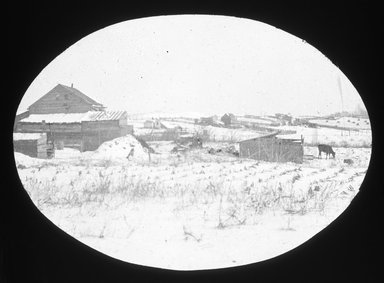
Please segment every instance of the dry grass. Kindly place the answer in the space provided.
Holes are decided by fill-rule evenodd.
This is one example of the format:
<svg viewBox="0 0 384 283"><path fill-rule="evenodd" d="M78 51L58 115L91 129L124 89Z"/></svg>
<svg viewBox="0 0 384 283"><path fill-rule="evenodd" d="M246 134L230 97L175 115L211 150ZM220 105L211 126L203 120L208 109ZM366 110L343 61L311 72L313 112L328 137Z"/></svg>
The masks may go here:
<svg viewBox="0 0 384 283"><path fill-rule="evenodd" d="M156 199L166 202L172 201L173 211L178 214L191 212L204 211L204 214L199 214L203 223L209 219L213 226L222 229L229 227L255 223L259 215L270 212L288 215L305 215L309 213L324 213L327 206L337 196L339 183L332 181L333 176L318 182L309 183L307 188L296 189L296 184L304 178L301 167L282 167L269 165L264 169L259 169L259 162L250 163L239 166L233 174L244 173L256 177L252 172L256 170L263 174L263 181L260 177L258 182L244 182L235 184L227 180L224 174L220 177L211 178L205 169L209 167L209 163L202 163L201 168L184 171L188 163L183 162L163 168L172 182L168 183L161 178L151 178L147 175L137 175L129 172L130 168L122 167L113 174L109 171L114 164L106 160L100 167L85 167L79 166L76 176L68 177L69 184L64 185L58 184L56 176L66 172L63 167L55 166L56 173L49 182L39 180L39 174L34 174L24 180L23 185L39 208L46 206L65 207L80 207L95 206L106 209L116 209L122 206ZM200 176L201 182L183 182L183 178L188 178L191 174ZM90 171L94 172L91 179L85 182L80 182ZM290 229L290 220L288 216L286 229ZM156 171L158 167L154 164L151 168ZM285 177L284 182L276 182ZM319 169L318 172L323 172L327 169ZM344 173L340 169L337 174ZM234 164L244 164L238 161ZM232 168L228 171L232 175Z"/></svg>

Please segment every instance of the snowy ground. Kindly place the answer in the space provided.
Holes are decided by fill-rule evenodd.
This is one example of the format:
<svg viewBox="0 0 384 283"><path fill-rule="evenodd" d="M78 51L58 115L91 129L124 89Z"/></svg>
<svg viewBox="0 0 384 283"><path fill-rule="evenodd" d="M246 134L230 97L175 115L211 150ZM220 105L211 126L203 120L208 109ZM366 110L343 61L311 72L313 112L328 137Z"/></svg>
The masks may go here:
<svg viewBox="0 0 384 283"><path fill-rule="evenodd" d="M302 135L304 139L304 144L309 145L316 145L320 143L327 144L332 146L343 147L370 147L372 140L372 134L370 130L349 131L322 127L318 128L311 128L300 126L279 126L274 128L282 130L296 131L296 134L291 135L292 137L296 138ZM284 136L289 137L290 135L286 135Z"/></svg>
<svg viewBox="0 0 384 283"><path fill-rule="evenodd" d="M372 140L372 134L370 128L370 124L368 119L343 117L336 120L312 120L320 125L335 126L350 128L350 130L342 130L334 128L321 127L317 128L310 128L302 126L269 126L270 129L288 131L297 133L287 135L283 135L287 138L299 138L303 136L305 145L316 145L320 143L327 144L332 146L343 147L351 146L356 147L370 147ZM220 142L237 142L248 139L258 137L267 133L245 128L225 128L209 126L205 126L194 124L194 121L180 118L162 119L162 123L169 128L180 127L184 130L192 134L204 134L209 141ZM164 129L155 129L155 130L143 128L143 124L144 120L133 120L128 123L134 125L134 130L136 135L144 135L157 132L161 133L167 131ZM259 126L267 126L262 123Z"/></svg>
<svg viewBox="0 0 384 283"><path fill-rule="evenodd" d="M204 126L196 124L192 121L185 121L182 119L176 119L172 120L162 120L162 124L170 129L177 127L181 127L183 130L188 132L192 134L203 134L203 130L207 134L209 139L213 141L226 141L237 142L243 140L252 138L257 137L263 134L257 131L249 129L243 128L235 129L229 128L225 128L209 126ZM135 134L139 136L154 133L162 133L166 131L165 129L149 129L143 127L143 121L138 122L137 120L133 121L130 121L129 124L133 125Z"/></svg>
<svg viewBox="0 0 384 283"><path fill-rule="evenodd" d="M301 244L323 229L343 211L357 193L366 173L371 153L370 148L336 148L336 159L321 159L305 160L304 164L263 162L238 158L224 154L211 155L204 149L192 150L182 155L170 154L173 142L151 142L150 144L158 154L152 154L150 162L147 153L131 136L104 143L97 151L81 153L70 149L58 150L53 160L38 160L15 152L15 157L20 179L33 201L46 216L59 227L82 242L106 254L128 262L170 269L183 270L209 269L236 266L263 260L279 255ZM317 155L317 148L305 146L305 155ZM126 154L133 146L137 155L130 160L125 159ZM207 147L217 147L231 145L211 142ZM354 163L350 165L343 163L344 158L352 159Z"/></svg>
<svg viewBox="0 0 384 283"><path fill-rule="evenodd" d="M339 127L345 127L349 128L366 130L370 130L371 127L370 122L368 118L345 117L344 117L339 117L341 118L333 119L315 119L309 120L313 123L320 125L332 126Z"/></svg>

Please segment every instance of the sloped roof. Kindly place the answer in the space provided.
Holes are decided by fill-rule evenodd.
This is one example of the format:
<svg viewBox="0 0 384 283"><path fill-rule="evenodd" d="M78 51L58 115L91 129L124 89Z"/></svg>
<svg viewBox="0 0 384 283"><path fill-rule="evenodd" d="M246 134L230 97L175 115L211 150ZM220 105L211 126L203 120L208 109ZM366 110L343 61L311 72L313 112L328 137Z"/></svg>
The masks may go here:
<svg viewBox="0 0 384 283"><path fill-rule="evenodd" d="M52 92L56 92L60 94L65 94L69 93L75 95L90 105L103 106L103 105L97 102L80 91L78 89L60 84L59 84L56 86L46 94L29 106L30 107L37 103L41 100L47 95L48 95Z"/></svg>
<svg viewBox="0 0 384 283"><path fill-rule="evenodd" d="M85 113L87 114L84 118L83 116L83 121L99 121L114 120L118 120L122 118L122 117L126 115L126 111L92 111Z"/></svg>
<svg viewBox="0 0 384 283"><path fill-rule="evenodd" d="M44 136L46 134L44 133L13 133L13 139L16 140L37 140Z"/></svg>
<svg viewBox="0 0 384 283"><path fill-rule="evenodd" d="M69 92L79 97L88 103L94 105L103 105L97 102L80 91L75 88L67 86L60 84L57 85L63 88Z"/></svg>
<svg viewBox="0 0 384 283"><path fill-rule="evenodd" d="M240 143L243 142L247 141L260 139L265 138L276 137L276 134L277 136L279 132L275 132L267 134L252 138L240 141Z"/></svg>
<svg viewBox="0 0 384 283"><path fill-rule="evenodd" d="M124 111L91 111L84 113L66 113L44 114L33 114L26 118L20 120L20 122L29 123L40 123L44 120L47 123L80 123L84 121L103 121L118 120L123 117L127 113Z"/></svg>
<svg viewBox="0 0 384 283"><path fill-rule="evenodd" d="M276 131L276 132L271 133L259 136L260 137L255 137L253 138L240 141L239 143L247 141L256 140L266 138L276 138L280 140L287 141L295 142L299 142L301 141L301 137L298 136L298 134L286 135L280 134L280 131Z"/></svg>

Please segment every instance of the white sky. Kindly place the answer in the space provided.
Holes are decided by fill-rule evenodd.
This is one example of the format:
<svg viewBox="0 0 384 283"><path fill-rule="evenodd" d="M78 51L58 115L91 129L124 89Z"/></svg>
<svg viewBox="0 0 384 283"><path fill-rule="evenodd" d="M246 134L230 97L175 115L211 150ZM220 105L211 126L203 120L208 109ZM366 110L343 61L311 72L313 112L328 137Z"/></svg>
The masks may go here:
<svg viewBox="0 0 384 283"><path fill-rule="evenodd" d="M119 23L100 30L82 39L62 53L39 74L28 89L19 106L19 113L58 84L71 85L111 109L121 109L132 113L155 112L197 112L211 114L221 114L228 112L239 114L272 114L278 112L305 115L327 114L342 111L341 99L337 79L340 74L343 92L344 110L352 110L363 103L356 90L346 77L320 52L300 39L272 26L251 20L232 17L200 15L178 15L146 18Z"/></svg>

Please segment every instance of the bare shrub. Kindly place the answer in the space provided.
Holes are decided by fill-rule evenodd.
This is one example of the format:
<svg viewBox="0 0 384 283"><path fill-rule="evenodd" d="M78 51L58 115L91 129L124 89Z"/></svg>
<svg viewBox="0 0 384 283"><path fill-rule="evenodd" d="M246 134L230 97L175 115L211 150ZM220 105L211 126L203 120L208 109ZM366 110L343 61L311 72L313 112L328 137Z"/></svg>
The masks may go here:
<svg viewBox="0 0 384 283"><path fill-rule="evenodd" d="M192 232L190 228L189 228L184 225L183 226L183 231L185 238L185 240L187 240L191 238L198 242L200 242L202 239L203 234L202 236L202 234L198 235L195 234L197 233Z"/></svg>
<svg viewBox="0 0 384 283"><path fill-rule="evenodd" d="M315 194L313 200L314 198L314 201L312 207L313 209L318 211L322 213L324 213L325 208L328 202L332 199L334 194L337 192L335 188L337 183L333 182L329 182L331 183L328 183L324 186L319 186L319 188L318 193Z"/></svg>

